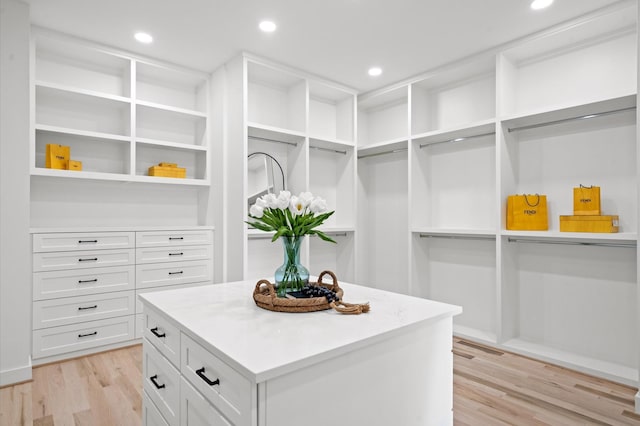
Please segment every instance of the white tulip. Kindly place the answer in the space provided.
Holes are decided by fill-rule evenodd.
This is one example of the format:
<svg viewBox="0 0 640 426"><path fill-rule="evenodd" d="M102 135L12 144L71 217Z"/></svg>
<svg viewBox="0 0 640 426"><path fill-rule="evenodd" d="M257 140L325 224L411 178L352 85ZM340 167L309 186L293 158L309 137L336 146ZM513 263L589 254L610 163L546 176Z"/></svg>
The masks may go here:
<svg viewBox="0 0 640 426"><path fill-rule="evenodd" d="M309 206L309 210L310 209L312 213L316 214L325 212L327 209L327 204L325 200L319 197L315 197L311 202Z"/></svg>
<svg viewBox="0 0 640 426"><path fill-rule="evenodd" d="M265 208L269 207L267 202L261 197L256 200L255 205L264 209Z"/></svg>
<svg viewBox="0 0 640 426"><path fill-rule="evenodd" d="M294 216L301 215L304 211L304 204L303 206L302 201L299 197L293 196L292 196L290 200L289 209Z"/></svg>
<svg viewBox="0 0 640 426"><path fill-rule="evenodd" d="M290 204L291 194L289 191L281 191L277 198L276 204L277 208L279 208L283 210L287 208L288 208L289 204Z"/></svg>
<svg viewBox="0 0 640 426"><path fill-rule="evenodd" d="M273 209L277 208L277 197L272 193L268 193L262 197L263 201L266 203L267 207Z"/></svg>
<svg viewBox="0 0 640 426"><path fill-rule="evenodd" d="M250 215L256 218L260 218L263 216L264 210L264 209L256 204L255 204L251 206L250 211Z"/></svg>
<svg viewBox="0 0 640 426"><path fill-rule="evenodd" d="M298 197L300 201L305 208L308 207L314 198L313 194L310 192L302 192Z"/></svg>

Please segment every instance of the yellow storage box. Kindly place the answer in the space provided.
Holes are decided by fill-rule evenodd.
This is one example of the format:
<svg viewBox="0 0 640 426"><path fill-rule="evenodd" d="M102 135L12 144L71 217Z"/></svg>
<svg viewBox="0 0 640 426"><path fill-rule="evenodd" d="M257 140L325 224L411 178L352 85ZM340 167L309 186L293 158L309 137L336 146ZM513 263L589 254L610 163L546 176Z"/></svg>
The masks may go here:
<svg viewBox="0 0 640 426"><path fill-rule="evenodd" d="M175 166L166 167L160 166L151 166L148 170L148 175L151 176L161 177L182 178L186 178L186 168L182 168Z"/></svg>
<svg viewBox="0 0 640 426"><path fill-rule="evenodd" d="M617 233L619 228L619 215L592 215L588 216L582 215L570 215L564 216L560 215L560 232L580 232L603 233Z"/></svg>
<svg viewBox="0 0 640 426"><path fill-rule="evenodd" d="M68 165L68 170L78 171L82 171L82 162L77 160L69 160Z"/></svg>

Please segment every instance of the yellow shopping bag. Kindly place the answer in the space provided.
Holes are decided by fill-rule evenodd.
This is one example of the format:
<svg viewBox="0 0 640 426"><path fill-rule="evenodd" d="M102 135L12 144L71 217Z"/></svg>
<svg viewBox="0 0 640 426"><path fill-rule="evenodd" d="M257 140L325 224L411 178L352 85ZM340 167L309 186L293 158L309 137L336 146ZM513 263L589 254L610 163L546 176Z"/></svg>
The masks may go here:
<svg viewBox="0 0 640 426"><path fill-rule="evenodd" d="M520 195L509 195L507 202L507 223L506 225L508 230L548 230L548 212L546 195L533 194L524 194Z"/></svg>

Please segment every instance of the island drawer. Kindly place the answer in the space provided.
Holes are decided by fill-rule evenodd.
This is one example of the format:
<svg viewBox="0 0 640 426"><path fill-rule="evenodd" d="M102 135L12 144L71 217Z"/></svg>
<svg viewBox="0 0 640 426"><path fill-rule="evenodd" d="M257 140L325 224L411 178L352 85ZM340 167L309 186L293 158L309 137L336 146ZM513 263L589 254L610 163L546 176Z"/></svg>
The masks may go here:
<svg viewBox="0 0 640 426"><path fill-rule="evenodd" d="M40 272L57 270L76 269L113 266L120 266L134 264L134 259L135 253L134 249L119 249L117 250L97 250L77 251L37 253L33 253L33 272Z"/></svg>
<svg viewBox="0 0 640 426"><path fill-rule="evenodd" d="M136 248L136 263L140 264L145 263L159 263L183 261L198 260L205 260L213 258L213 245L195 245L193 246L164 247Z"/></svg>
<svg viewBox="0 0 640 426"><path fill-rule="evenodd" d="M212 277L213 264L211 259L203 261L172 262L167 264L148 264L136 265L136 289L145 288L198 282L211 281Z"/></svg>
<svg viewBox="0 0 640 426"><path fill-rule="evenodd" d="M248 379L244 377L208 351L188 336L182 333L181 350L181 373L203 396L233 424L238 425L250 424L252 386Z"/></svg>
<svg viewBox="0 0 640 426"><path fill-rule="evenodd" d="M213 240L212 230L186 230L184 231L149 231L136 233L136 247L166 247L188 245L211 245Z"/></svg>
<svg viewBox="0 0 640 426"><path fill-rule="evenodd" d="M180 393L180 374L178 370L169 363L167 359L160 354L150 342L145 339L143 342L144 347L143 354L143 388L160 412L165 420L169 425L179 425Z"/></svg>
<svg viewBox="0 0 640 426"><path fill-rule="evenodd" d="M143 327L143 334L146 339L150 343L172 363L178 368L180 365L180 333L178 329L164 318L154 312L147 310L143 315L144 322Z"/></svg>
<svg viewBox="0 0 640 426"><path fill-rule="evenodd" d="M56 299L33 302L33 328L37 329L72 324L81 322L134 314L135 305L134 301L135 291L130 291L109 293Z"/></svg>
<svg viewBox="0 0 640 426"><path fill-rule="evenodd" d="M180 409L181 425L195 426L196 425L223 426L234 426L214 407L188 382L182 376L180 393L181 402Z"/></svg>
<svg viewBox="0 0 640 426"><path fill-rule="evenodd" d="M142 426L169 426L168 424L162 416L160 412L151 399L147 393L148 392L143 391L143 403Z"/></svg>
<svg viewBox="0 0 640 426"><path fill-rule="evenodd" d="M135 243L135 232L99 232L95 233L55 233L33 234L33 252L71 251L82 250L112 249L133 248Z"/></svg>
<svg viewBox="0 0 640 426"><path fill-rule="evenodd" d="M135 265L125 266L56 271L33 273L33 299L38 300L85 295L117 291L130 290L135 289Z"/></svg>

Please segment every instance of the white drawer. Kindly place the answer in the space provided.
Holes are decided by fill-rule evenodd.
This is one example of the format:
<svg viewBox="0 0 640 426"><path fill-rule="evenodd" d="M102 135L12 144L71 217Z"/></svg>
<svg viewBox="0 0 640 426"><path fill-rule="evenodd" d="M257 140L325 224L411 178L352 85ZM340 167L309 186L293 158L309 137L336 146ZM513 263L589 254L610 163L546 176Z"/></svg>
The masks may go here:
<svg viewBox="0 0 640 426"><path fill-rule="evenodd" d="M190 384L182 376L181 381L180 397L181 401L180 406L180 424L184 426L234 426L217 410Z"/></svg>
<svg viewBox="0 0 640 426"><path fill-rule="evenodd" d="M33 253L33 268L34 272L39 272L57 270L74 269L128 265L134 263L134 257L135 253L134 249L121 249L117 250L99 250L77 251L62 252L38 253Z"/></svg>
<svg viewBox="0 0 640 426"><path fill-rule="evenodd" d="M213 255L213 245L194 245L194 246L162 247L136 248L136 264L149 263L159 263L196 260L203 260L212 259Z"/></svg>
<svg viewBox="0 0 640 426"><path fill-rule="evenodd" d="M169 264L150 264L136 265L136 288L145 288L181 284L207 281L211 281L213 265L212 260L204 261L173 262Z"/></svg>
<svg viewBox="0 0 640 426"><path fill-rule="evenodd" d="M134 316L127 316L100 320L83 323L37 330L33 331L33 359L56 355L74 351L86 349L123 341L132 340L134 336Z"/></svg>
<svg viewBox="0 0 640 426"><path fill-rule="evenodd" d="M142 425L145 426L168 426L168 423L164 419L158 409L152 401L146 392L143 391L143 402Z"/></svg>
<svg viewBox="0 0 640 426"><path fill-rule="evenodd" d="M153 287L143 289L139 290L136 290L136 304L135 308L136 310L136 314L140 314L144 312L144 305L140 300L138 296L141 294L158 291L162 291L182 288L186 288L199 286L211 284L207 282L200 282L198 283L194 283L173 285L158 287L157 288Z"/></svg>
<svg viewBox="0 0 640 426"><path fill-rule="evenodd" d="M133 248L135 243L135 232L99 232L95 233L57 233L33 234L33 252L66 251L108 249Z"/></svg>
<svg viewBox="0 0 640 426"><path fill-rule="evenodd" d="M110 267L86 269L39 272L33 274L33 300L38 300L85 295L117 291L133 290L135 286L135 266Z"/></svg>
<svg viewBox="0 0 640 426"><path fill-rule="evenodd" d="M252 386L248 380L183 333L181 343L182 350L181 357L181 373L201 394L233 424L238 425L250 424L251 408L251 399Z"/></svg>
<svg viewBox="0 0 640 426"><path fill-rule="evenodd" d="M135 305L134 301L135 291L130 291L109 293L39 301L33 304L33 328L37 329L72 324L81 322L134 314Z"/></svg>
<svg viewBox="0 0 640 426"><path fill-rule="evenodd" d="M153 312L144 312L143 336L152 344L172 363L178 368L180 364L180 331L163 317Z"/></svg>
<svg viewBox="0 0 640 426"><path fill-rule="evenodd" d="M213 240L213 234L211 230L194 230L182 231L179 230L175 231L158 231L136 232L136 247L166 247L188 245L211 245Z"/></svg>
<svg viewBox="0 0 640 426"><path fill-rule="evenodd" d="M170 425L179 425L180 391L180 372L166 360L148 341L143 340L143 388L160 412L165 421Z"/></svg>

